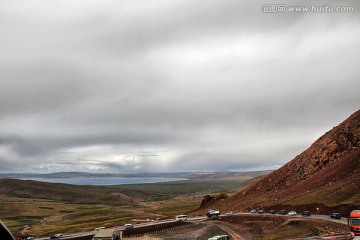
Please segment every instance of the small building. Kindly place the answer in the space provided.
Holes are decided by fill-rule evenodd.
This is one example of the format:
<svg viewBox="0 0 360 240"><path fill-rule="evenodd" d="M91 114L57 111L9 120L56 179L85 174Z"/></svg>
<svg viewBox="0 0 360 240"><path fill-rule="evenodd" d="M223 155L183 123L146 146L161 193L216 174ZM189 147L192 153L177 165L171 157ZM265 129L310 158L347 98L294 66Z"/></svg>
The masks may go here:
<svg viewBox="0 0 360 240"><path fill-rule="evenodd" d="M116 231L116 229L114 228L109 228L107 229L99 229L94 236L92 240L120 240L120 231Z"/></svg>

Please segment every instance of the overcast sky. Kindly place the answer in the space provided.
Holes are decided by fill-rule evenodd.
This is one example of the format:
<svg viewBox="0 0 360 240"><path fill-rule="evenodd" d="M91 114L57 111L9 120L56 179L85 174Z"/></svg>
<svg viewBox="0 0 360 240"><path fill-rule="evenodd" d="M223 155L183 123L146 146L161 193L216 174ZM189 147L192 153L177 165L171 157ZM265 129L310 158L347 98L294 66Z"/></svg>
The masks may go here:
<svg viewBox="0 0 360 240"><path fill-rule="evenodd" d="M358 1L332 1L332 6L353 6L354 12L338 13L330 12L296 13L287 11L280 13L263 13L264 4L281 4L303 6L331 5L322 1L288 1L186 0L0 0L0 172L45 172L68 171L109 172L235 171L273 169L280 167L310 146L317 138L344 120L360 107L360 5Z"/></svg>

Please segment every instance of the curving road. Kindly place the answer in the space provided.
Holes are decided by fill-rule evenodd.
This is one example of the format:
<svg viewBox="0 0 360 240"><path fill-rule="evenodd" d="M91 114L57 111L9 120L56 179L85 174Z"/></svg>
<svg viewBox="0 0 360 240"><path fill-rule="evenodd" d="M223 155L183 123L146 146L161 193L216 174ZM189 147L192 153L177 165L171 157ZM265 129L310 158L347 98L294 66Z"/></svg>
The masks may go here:
<svg viewBox="0 0 360 240"><path fill-rule="evenodd" d="M335 220L331 219L326 215L313 215L305 217L298 215L293 216L274 214L270 214L266 213L262 214L257 214L245 212L231 214L236 216L247 215L259 215L276 216L296 218L306 218L323 220L328 221L339 222L337 223L347 224L347 218L343 218L339 220ZM97 232L93 231L83 232L72 234L65 234L58 238L59 240L63 240L75 238L80 237L86 237L94 235ZM144 223L136 224L135 223L134 228L140 228L146 226L151 226L158 225L164 223L176 222L176 219L167 219L165 220L158 220ZM225 225L220 223L219 227L223 228L224 231L228 232L232 239L237 240L244 240L244 238L234 231ZM188 221L194 222L205 221L209 219L205 216L198 216L194 217L188 218ZM50 240L50 237L43 237L41 238L34 238L37 240ZM120 226L115 228L117 231L121 231L125 229L123 226ZM228 214L223 214L219 217L224 217L229 216ZM310 237L305 239L311 239ZM325 237L321 239L326 239Z"/></svg>

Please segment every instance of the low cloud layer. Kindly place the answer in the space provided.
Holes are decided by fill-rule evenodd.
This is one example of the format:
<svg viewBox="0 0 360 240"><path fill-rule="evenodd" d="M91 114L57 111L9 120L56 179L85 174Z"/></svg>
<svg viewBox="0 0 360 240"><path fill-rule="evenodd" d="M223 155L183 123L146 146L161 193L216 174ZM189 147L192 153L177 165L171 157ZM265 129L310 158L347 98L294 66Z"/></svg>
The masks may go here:
<svg viewBox="0 0 360 240"><path fill-rule="evenodd" d="M67 171L121 172L210 171L272 169L279 167L307 148L317 138L359 109L360 97L360 48L360 4L356 1L336 2L337 6L353 6L355 11L344 13L304 12L262 13L263 4L252 1L169 1L165 0L147 1L59 1L31 0L27 1L2 1L0 12L0 172L44 172ZM296 5L312 6L314 2L304 1ZM329 2L316 1L318 7Z"/></svg>

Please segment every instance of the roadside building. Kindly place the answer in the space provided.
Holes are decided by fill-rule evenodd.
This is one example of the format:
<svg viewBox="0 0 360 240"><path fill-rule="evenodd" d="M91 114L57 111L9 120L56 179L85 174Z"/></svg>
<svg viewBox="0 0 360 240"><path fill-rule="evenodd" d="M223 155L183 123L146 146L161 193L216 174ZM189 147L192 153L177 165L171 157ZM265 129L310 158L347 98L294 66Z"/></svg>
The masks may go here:
<svg viewBox="0 0 360 240"><path fill-rule="evenodd" d="M120 240L120 231L116 231L116 229L114 228L109 228L107 229L99 229L94 236L92 240Z"/></svg>

